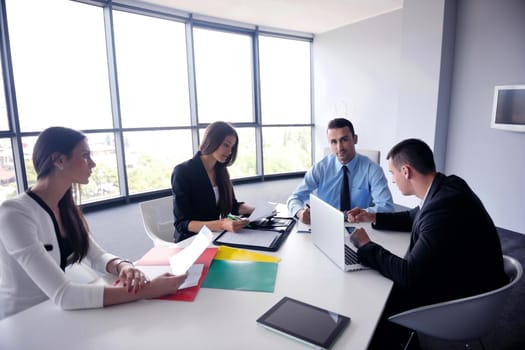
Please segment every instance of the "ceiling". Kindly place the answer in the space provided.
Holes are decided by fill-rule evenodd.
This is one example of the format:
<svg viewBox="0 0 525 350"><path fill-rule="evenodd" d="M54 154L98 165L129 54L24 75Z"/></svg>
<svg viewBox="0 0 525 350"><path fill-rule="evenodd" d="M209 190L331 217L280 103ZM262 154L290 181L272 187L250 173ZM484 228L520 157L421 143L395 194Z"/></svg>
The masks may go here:
<svg viewBox="0 0 525 350"><path fill-rule="evenodd" d="M375 16L402 8L404 0L141 0L141 2L172 8L190 13L214 17L266 27L316 34L328 31Z"/></svg>

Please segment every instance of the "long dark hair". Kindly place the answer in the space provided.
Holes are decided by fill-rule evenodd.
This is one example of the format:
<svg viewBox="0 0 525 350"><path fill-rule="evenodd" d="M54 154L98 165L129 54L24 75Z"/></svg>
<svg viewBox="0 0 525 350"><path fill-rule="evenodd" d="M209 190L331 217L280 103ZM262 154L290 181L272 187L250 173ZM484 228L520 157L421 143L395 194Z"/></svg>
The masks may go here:
<svg viewBox="0 0 525 350"><path fill-rule="evenodd" d="M236 143L232 146L232 151L225 163L216 162L215 169L216 182L219 190L219 208L222 216L226 216L231 212L233 204L233 189L229 174L227 167L233 164L236 158L239 141L238 134L230 123L218 121L209 125L206 129L199 149L203 155L208 155L214 153L224 141L227 136L234 136L236 139Z"/></svg>
<svg viewBox="0 0 525 350"><path fill-rule="evenodd" d="M32 160L37 175L37 179L42 179L52 174L55 169L53 156L57 154L65 155L69 159L75 147L87 137L78 131L72 129L61 127L50 127L42 132L39 136L34 147ZM58 206L62 222L62 226L70 242L73 252L72 258L70 263L79 262L85 257L89 248L89 232L81 210L75 203L73 196L73 189L69 188L64 195L59 201Z"/></svg>

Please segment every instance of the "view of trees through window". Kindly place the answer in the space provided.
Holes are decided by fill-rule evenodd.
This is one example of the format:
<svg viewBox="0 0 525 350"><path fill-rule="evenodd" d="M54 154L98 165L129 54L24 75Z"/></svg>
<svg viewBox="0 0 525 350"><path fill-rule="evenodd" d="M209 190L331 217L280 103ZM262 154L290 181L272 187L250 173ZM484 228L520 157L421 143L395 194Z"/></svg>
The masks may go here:
<svg viewBox="0 0 525 350"><path fill-rule="evenodd" d="M259 32L216 24L212 26L189 18L155 17L136 6L131 12L113 3L111 17L105 16L104 8L89 2L57 0L5 0L10 48L0 46L1 51L10 53L12 85L5 72L1 71L4 81L0 89L0 202L17 195L22 174L16 172L18 162L25 169L27 187L35 183L36 174L31 161L33 147L39 132L50 126L63 126L85 131L96 166L87 185L82 186L82 202L86 203L168 189L173 166L194 156L207 125L218 120L232 122L240 138L236 162L229 169L232 179L252 178L264 175L294 173L307 170L312 164L311 140L312 136L310 59L311 38ZM11 88L16 115L11 116L8 112L4 85ZM11 117L18 121L11 126L8 121Z"/></svg>

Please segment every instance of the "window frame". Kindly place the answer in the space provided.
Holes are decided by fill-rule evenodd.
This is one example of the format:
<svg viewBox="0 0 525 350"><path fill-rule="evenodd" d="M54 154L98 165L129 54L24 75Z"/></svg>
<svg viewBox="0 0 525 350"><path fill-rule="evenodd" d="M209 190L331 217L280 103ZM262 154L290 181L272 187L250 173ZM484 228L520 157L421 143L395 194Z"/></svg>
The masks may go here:
<svg viewBox="0 0 525 350"><path fill-rule="evenodd" d="M77 2L102 8L105 28L109 86L112 114L112 128L81 130L88 135L92 133L112 133L115 138L115 150L117 161L117 172L119 181L120 195L116 197L82 204L83 208L88 210L102 208L116 204L135 202L171 194L171 189L156 190L130 195L126 165L124 138L125 132L142 131L150 132L168 130L186 130L191 133L193 151L196 152L200 143L199 130L210 124L198 121L197 97L193 40L193 28L201 28L237 34L249 35L251 39L253 99L253 122L232 123L233 127L253 128L255 133L256 175L231 180L235 184L299 177L304 175L305 171L270 174L264 174L262 133L264 128L283 127L309 127L312 146L310 151L312 163L314 159L313 86L312 49L313 35L309 34L263 28L259 26L214 18L144 3L139 5L135 2L123 0L117 1L95 0L70 0ZM191 121L189 126L135 127L123 128L122 123L119 96L119 87L113 27L113 10L123 11L139 15L179 22L185 24L187 66ZM261 107L259 57L259 35L276 37L286 39L306 41L310 43L310 123L279 124L261 125ZM0 16L2 24L0 28L0 51L5 95L7 111L9 130L0 130L0 138L10 138L13 152L18 192L24 192L28 187L21 139L28 136L37 136L39 132L21 132L18 116L15 83L13 76L6 9L6 0L0 0Z"/></svg>

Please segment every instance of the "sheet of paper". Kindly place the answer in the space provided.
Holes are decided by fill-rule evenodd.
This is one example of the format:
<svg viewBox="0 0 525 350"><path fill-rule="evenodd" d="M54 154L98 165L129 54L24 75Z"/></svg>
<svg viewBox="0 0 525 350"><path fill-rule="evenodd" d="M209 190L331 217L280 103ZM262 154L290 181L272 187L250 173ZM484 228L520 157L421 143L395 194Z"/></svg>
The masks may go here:
<svg viewBox="0 0 525 350"><path fill-rule="evenodd" d="M252 213L248 218L250 222L256 221L276 214L276 203L273 203L267 202L262 204L257 205Z"/></svg>
<svg viewBox="0 0 525 350"><path fill-rule="evenodd" d="M203 264L193 264L188 270L188 276L183 284L178 289L183 289L191 287L198 285L198 283L202 274L204 266ZM155 266L138 266L136 267L145 274L147 278L151 280L167 272L169 273L173 273L170 265L163 265L161 266L157 265Z"/></svg>
<svg viewBox="0 0 525 350"><path fill-rule="evenodd" d="M308 225L304 223L299 220L297 220L297 232L302 233L310 233L311 231L310 225Z"/></svg>
<svg viewBox="0 0 525 350"><path fill-rule="evenodd" d="M260 230L247 229L243 229L237 233L229 232L225 232L220 238L219 243L225 243L235 244L256 246L261 247L270 247L275 240L281 235L281 232L276 231Z"/></svg>
<svg viewBox="0 0 525 350"><path fill-rule="evenodd" d="M209 245L211 241L212 234L210 230L205 226L203 226L199 233L196 236L191 244L175 255L169 258L169 260L173 274L178 275L184 274L194 263Z"/></svg>

